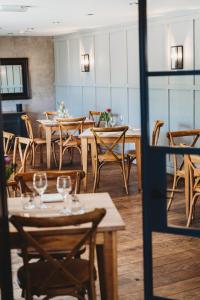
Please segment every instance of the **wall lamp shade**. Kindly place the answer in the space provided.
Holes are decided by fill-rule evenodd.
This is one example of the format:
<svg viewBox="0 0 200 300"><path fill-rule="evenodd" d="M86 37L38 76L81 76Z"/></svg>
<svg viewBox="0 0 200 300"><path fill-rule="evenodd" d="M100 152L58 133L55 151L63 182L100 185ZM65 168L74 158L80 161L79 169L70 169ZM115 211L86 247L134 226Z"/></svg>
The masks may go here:
<svg viewBox="0 0 200 300"><path fill-rule="evenodd" d="M179 69L183 69L183 46L172 46L171 49L171 69L174 70Z"/></svg>
<svg viewBox="0 0 200 300"><path fill-rule="evenodd" d="M81 71L84 72L90 72L90 63L89 54L83 54L85 55L81 55Z"/></svg>

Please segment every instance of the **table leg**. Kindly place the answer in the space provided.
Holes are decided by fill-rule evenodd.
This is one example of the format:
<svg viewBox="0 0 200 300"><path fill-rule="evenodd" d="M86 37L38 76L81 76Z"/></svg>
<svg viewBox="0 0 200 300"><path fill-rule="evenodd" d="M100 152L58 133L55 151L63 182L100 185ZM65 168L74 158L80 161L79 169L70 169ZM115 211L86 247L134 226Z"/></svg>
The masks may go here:
<svg viewBox="0 0 200 300"><path fill-rule="evenodd" d="M51 129L50 127L46 127L46 144L47 160L47 168L50 169L51 167Z"/></svg>
<svg viewBox="0 0 200 300"><path fill-rule="evenodd" d="M138 191L141 191L141 141L139 138L135 141L136 153L136 158L137 166L138 182Z"/></svg>
<svg viewBox="0 0 200 300"><path fill-rule="evenodd" d="M104 235L104 244L102 245L97 245L97 257L98 263L99 277L100 285L101 299L112 300L118 300L118 287L117 266L117 233L115 232L105 232Z"/></svg>
<svg viewBox="0 0 200 300"><path fill-rule="evenodd" d="M96 148L94 138L93 141L91 143L91 155L92 169L93 177L95 174L95 159L94 161L95 153L95 146Z"/></svg>
<svg viewBox="0 0 200 300"><path fill-rule="evenodd" d="M86 193L87 189L87 184L88 168L88 143L87 138L81 138L81 146L82 162L82 166L84 173L85 171L85 176L83 180L84 190Z"/></svg>

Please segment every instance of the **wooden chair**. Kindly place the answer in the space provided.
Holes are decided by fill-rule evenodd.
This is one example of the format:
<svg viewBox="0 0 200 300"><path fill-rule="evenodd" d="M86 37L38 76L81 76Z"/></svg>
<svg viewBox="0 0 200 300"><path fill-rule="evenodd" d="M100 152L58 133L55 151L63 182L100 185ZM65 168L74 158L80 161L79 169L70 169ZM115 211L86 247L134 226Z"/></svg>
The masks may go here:
<svg viewBox="0 0 200 300"><path fill-rule="evenodd" d="M29 138L32 142L32 166L35 167L35 157L36 151L39 146L40 149L40 163L44 162L43 161L42 151L44 146L46 146L46 140L43 138L37 138L34 136L31 119L30 118L28 115L22 115L21 118L25 123L26 129L27 130L27 134Z"/></svg>
<svg viewBox="0 0 200 300"><path fill-rule="evenodd" d="M44 114L47 120L48 119L49 120L55 117L55 115L56 117L58 113L55 111L47 111L45 112L44 113Z"/></svg>
<svg viewBox="0 0 200 300"><path fill-rule="evenodd" d="M79 137L79 135L83 130L83 126L85 119L85 117L81 117L79 118L72 118L68 119L62 118L64 119L58 119L59 125L59 132L60 138L58 142L57 140L57 143L59 147L59 169L61 170L63 162L63 156L67 150L70 154L70 161L72 164L73 158L73 149L77 149L81 156L81 141Z"/></svg>
<svg viewBox="0 0 200 300"><path fill-rule="evenodd" d="M189 199L190 197L189 213L187 223L187 227L191 226L192 218L194 218L195 208L196 203L200 195L200 168L195 166L198 164L199 166L200 160L200 156L192 155L185 155L184 159L187 160L188 173L189 177L189 192L190 194Z"/></svg>
<svg viewBox="0 0 200 300"><path fill-rule="evenodd" d="M96 111L89 111L89 119L95 122L95 127L100 127L101 118L102 112Z"/></svg>
<svg viewBox="0 0 200 300"><path fill-rule="evenodd" d="M160 120L156 120L154 124L154 128L152 134L152 142L151 140L152 146L157 146L160 133L160 130L163 125L164 125L164 121ZM130 150L129 152L128 150L127 159L128 169L127 182L129 182L131 166L132 166L132 162L136 159L136 151L134 150Z"/></svg>
<svg viewBox="0 0 200 300"><path fill-rule="evenodd" d="M100 171L104 164L107 163L114 163L114 162L119 164L121 168L126 192L128 195L128 190L127 186L125 170L125 156L124 152L125 140L125 134L128 129L127 125L122 127L108 128L92 128L91 130L94 136L95 142L95 155L94 159L95 163L95 177L94 181L93 192L95 192L100 180ZM114 141L110 142L107 137L103 137L104 132L105 133L112 133L116 134L116 138ZM121 153L115 153L114 149L119 143L123 146L122 147ZM105 151L106 152L99 151L99 145L104 147Z"/></svg>
<svg viewBox="0 0 200 300"><path fill-rule="evenodd" d="M184 157L179 156L181 159L180 164L178 161L178 156L175 154L172 155L173 159L173 165L174 171L172 188L167 191L170 192L169 200L168 202L167 209L169 210L171 206L174 196L175 192L183 192L183 190L177 189L177 186L180 180L181 179L185 179L184 161ZM187 146L194 147L196 144L198 140L200 135L200 131L195 129L195 130L172 131L171 131L167 133L167 137L169 141L170 146L174 147L181 146L181 138L184 143L183 138L188 137L192 137L192 141L189 145L185 145Z"/></svg>
<svg viewBox="0 0 200 300"><path fill-rule="evenodd" d="M20 173L21 172L25 172L28 158L31 152L32 146L32 140L28 138L22 137L16 137L15 139L13 157L13 164L17 166L16 172Z"/></svg>
<svg viewBox="0 0 200 300"><path fill-rule="evenodd" d="M71 177L72 185L72 189L71 193L80 193L81 182L85 176L85 175L84 171L80 170L65 170L61 171L55 170L46 170L44 171L47 175L48 182L49 181L54 181L56 180L58 176L69 176ZM14 178L15 180L18 184L20 188L21 193L32 192L33 192L31 188L29 187L27 183L30 182L32 185L33 179L33 174L36 172L26 172L24 173L17 173Z"/></svg>
<svg viewBox="0 0 200 300"><path fill-rule="evenodd" d="M10 152L12 145L13 147L15 135L12 133L5 131L3 131L3 142L4 154L8 155Z"/></svg>
<svg viewBox="0 0 200 300"><path fill-rule="evenodd" d="M95 282L96 274L94 264L94 254L96 243L96 233L98 225L106 214L106 209L96 209L93 211L82 215L57 217L51 218L47 217L43 218L33 217L11 216L10 221L17 229L21 237L21 250L23 254L23 266L18 269L18 281L24 295L27 300L32 299L34 295L39 296L46 296L42 299L49 299L58 296L70 295L83 300L87 291L89 300L96 300ZM47 251L55 248L64 250L67 245L71 245L71 250L63 260L57 259ZM82 246L87 243L89 244L88 259L76 259L75 256ZM30 248L34 249L44 258L43 261L30 262L28 256ZM27 229L40 228L40 235L35 235ZM74 225L74 231L70 230L68 234L63 232L63 227L70 227ZM51 229L56 227L61 228L60 235L55 235ZM79 225L91 223L91 228L84 230L84 226L79 229Z"/></svg>

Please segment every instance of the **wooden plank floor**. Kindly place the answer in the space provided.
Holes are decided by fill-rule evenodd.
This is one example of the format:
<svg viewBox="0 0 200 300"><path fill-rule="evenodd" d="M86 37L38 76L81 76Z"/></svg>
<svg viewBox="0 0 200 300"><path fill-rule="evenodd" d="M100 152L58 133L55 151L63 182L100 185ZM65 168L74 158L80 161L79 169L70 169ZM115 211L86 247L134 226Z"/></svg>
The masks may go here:
<svg viewBox="0 0 200 300"><path fill-rule="evenodd" d="M135 170L132 170L130 181L130 195L126 195L123 187L121 173L117 166L106 166L103 170L99 189L98 192L109 192L113 200L126 224L126 231L119 232L118 239L118 264L119 292L120 300L143 300L143 268L142 235L142 216L141 195L137 191L137 184ZM171 299L200 299L200 240L193 238L188 238L157 233L153 235L153 244L154 286L154 291L156 296L168 297ZM175 199L170 211L168 220L170 224L184 226L186 221L184 211L184 194L179 194ZM12 256L14 274L22 260L14 252ZM15 299L21 299L20 292L16 280L14 276ZM66 168L80 168L80 162L78 161L72 166L66 166ZM89 187L89 191L92 191L92 174L90 174ZM198 219L194 224L195 227L199 227ZM63 297L59 299L72 299L68 297Z"/></svg>

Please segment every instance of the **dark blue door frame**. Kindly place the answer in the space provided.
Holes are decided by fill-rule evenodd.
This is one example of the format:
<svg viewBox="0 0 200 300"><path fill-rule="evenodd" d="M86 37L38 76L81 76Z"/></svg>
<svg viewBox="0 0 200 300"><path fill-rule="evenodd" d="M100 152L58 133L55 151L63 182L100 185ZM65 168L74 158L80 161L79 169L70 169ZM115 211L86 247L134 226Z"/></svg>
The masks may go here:
<svg viewBox="0 0 200 300"><path fill-rule="evenodd" d="M152 233L156 232L187 236L200 237L200 231L198 230L179 227L168 226L167 221L166 196L166 155L175 153L178 154L200 154L200 149L196 148L191 149L185 148L155 147L150 146L149 125L149 94L148 79L149 77L164 76L171 76L200 75L200 70L174 71L159 71L152 72L148 71L147 38L147 0L139 0L139 38L140 82L140 94L141 116L142 144L142 174L143 204L143 244L144 266L144 288L145 300L158 299L168 299L153 295L153 277L152 254Z"/></svg>

